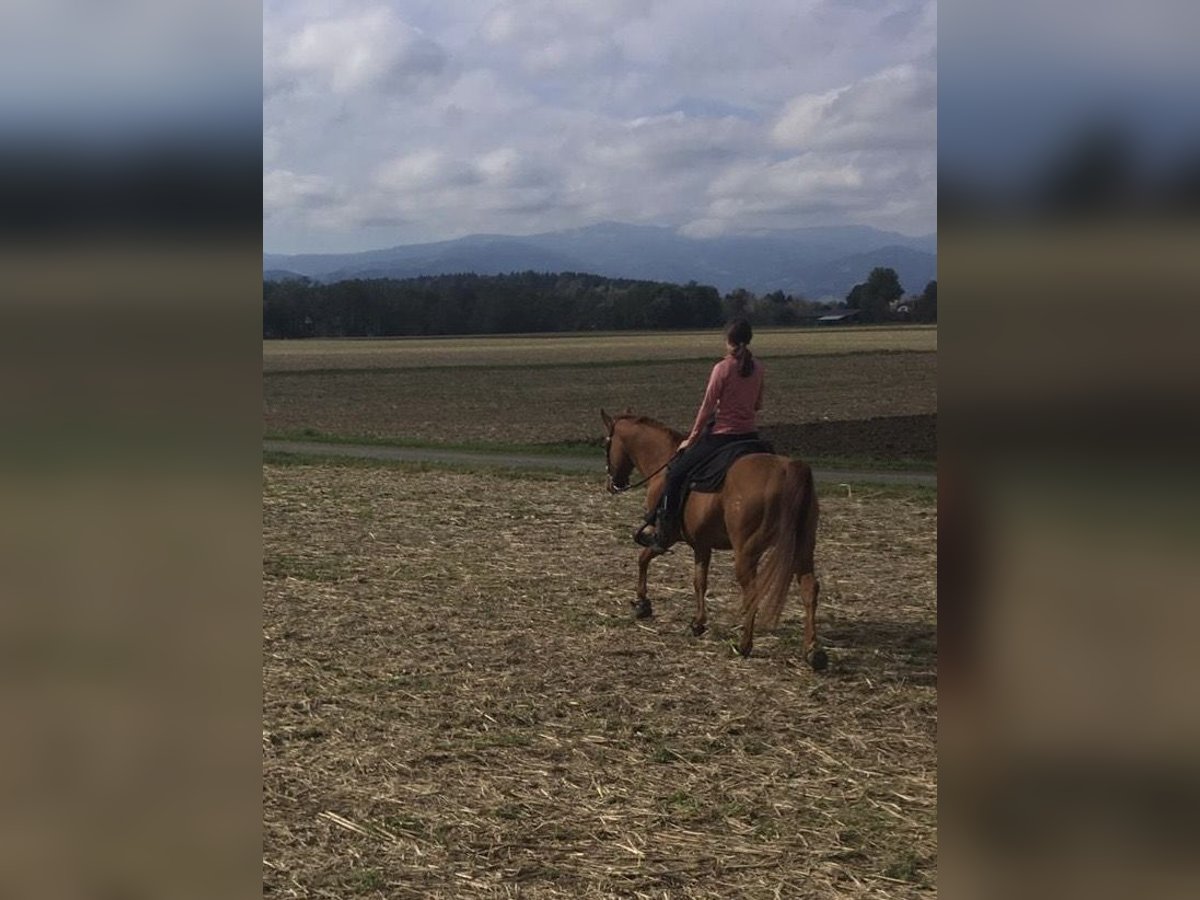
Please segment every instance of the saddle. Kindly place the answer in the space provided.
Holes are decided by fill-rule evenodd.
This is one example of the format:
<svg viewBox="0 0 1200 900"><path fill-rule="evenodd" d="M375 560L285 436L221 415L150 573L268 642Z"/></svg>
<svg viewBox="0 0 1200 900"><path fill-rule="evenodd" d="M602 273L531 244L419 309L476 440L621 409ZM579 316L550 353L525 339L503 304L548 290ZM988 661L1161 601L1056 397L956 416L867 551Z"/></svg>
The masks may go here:
<svg viewBox="0 0 1200 900"><path fill-rule="evenodd" d="M745 455L763 453L774 454L774 448L770 443L760 439L746 439L723 445L693 466L685 479L678 502L676 517L681 516L690 495L693 491L701 493L715 493L721 489L728 470L736 460ZM647 547L655 546L659 535L652 538L645 534L647 528L656 522L661 529L669 496L664 492L656 509L648 514L644 524L633 534L634 542ZM669 529L670 532L679 526L677 524Z"/></svg>
<svg viewBox="0 0 1200 900"><path fill-rule="evenodd" d="M749 439L730 443L718 448L714 453L697 464L688 475L681 504L681 509L690 492L713 493L720 491L728 470L737 459L748 454L774 453L774 448L770 443L760 439Z"/></svg>

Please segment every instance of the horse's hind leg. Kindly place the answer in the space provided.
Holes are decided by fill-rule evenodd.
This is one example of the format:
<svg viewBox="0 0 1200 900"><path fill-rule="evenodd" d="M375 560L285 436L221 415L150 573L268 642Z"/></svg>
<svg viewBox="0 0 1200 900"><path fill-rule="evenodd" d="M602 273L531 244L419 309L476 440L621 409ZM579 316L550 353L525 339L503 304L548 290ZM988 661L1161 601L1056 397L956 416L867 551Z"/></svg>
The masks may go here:
<svg viewBox="0 0 1200 900"><path fill-rule="evenodd" d="M820 588L820 584L813 572L810 571L796 576L805 606L806 613L804 643L805 657L815 671L824 670L828 663L827 653L818 645L816 633L816 615Z"/></svg>
<svg viewBox="0 0 1200 900"><path fill-rule="evenodd" d="M739 655L748 658L753 648L754 625L757 609L753 599L753 594L758 562L758 557L745 552L737 553L735 564L735 574L743 593L743 613L742 634L738 648Z"/></svg>
<svg viewBox="0 0 1200 900"><path fill-rule="evenodd" d="M650 561L662 553L652 548L645 548L640 553L638 563L638 578L636 598L632 603L636 619L648 618L653 615L652 607L647 595L648 569Z"/></svg>
<svg viewBox="0 0 1200 900"><path fill-rule="evenodd" d="M701 636L707 629L706 595L708 583L708 572L712 553L711 549L694 549L694 586L696 602L696 614L691 626L694 636Z"/></svg>

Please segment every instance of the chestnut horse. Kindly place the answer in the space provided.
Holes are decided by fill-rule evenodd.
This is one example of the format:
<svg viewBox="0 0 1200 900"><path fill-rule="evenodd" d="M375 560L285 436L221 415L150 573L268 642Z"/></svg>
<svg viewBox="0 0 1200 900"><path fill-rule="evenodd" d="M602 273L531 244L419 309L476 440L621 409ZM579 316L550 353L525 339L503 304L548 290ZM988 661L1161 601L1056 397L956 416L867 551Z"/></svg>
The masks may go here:
<svg viewBox="0 0 1200 900"><path fill-rule="evenodd" d="M745 657L751 653L756 624L767 631L777 627L793 575L797 579L806 609L804 656L815 670L826 668L827 656L817 643L815 623L819 584L814 572L814 554L818 517L818 503L809 465L780 455L757 453L739 457L728 470L720 492L690 494L680 518L682 537L693 549L696 612L691 627L696 636L707 630L706 592L709 566L713 550L734 550L735 574L742 590L742 630L738 651ZM629 479L635 469L642 477L640 484L647 484L646 511L654 509L665 487L667 463L672 459L683 435L650 418L626 413L613 417L601 410L601 417L607 431L605 446L609 493L620 493L630 488ZM636 600L632 601L639 619L653 614L647 592L648 563L663 551L645 547L640 554Z"/></svg>

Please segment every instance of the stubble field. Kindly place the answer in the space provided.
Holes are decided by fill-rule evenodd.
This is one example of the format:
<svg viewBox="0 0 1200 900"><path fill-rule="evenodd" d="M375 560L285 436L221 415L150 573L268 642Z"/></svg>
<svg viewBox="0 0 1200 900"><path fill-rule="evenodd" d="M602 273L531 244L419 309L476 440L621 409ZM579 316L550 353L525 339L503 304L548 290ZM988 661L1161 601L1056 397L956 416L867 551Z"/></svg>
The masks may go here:
<svg viewBox="0 0 1200 900"><path fill-rule="evenodd" d="M935 507L929 493L823 487L818 569L824 587L818 628L832 658L829 672L818 675L804 667L799 647L803 611L793 595L778 633L760 637L749 661L730 655L735 598L728 554L716 555L711 589L714 630L699 640L689 635L691 560L684 550L657 561L650 575L656 618L635 623L629 613L637 553L627 537L639 499L607 496L598 477L485 474L395 466L264 465L264 892L278 897L925 897L934 894L936 774Z"/></svg>

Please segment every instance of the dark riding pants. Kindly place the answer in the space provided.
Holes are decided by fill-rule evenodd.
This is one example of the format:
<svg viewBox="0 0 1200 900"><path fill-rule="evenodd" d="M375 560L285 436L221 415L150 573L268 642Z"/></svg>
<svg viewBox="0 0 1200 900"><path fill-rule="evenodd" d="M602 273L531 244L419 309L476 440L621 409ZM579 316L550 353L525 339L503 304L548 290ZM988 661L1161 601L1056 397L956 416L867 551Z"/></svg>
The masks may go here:
<svg viewBox="0 0 1200 900"><path fill-rule="evenodd" d="M701 463L723 446L740 441L759 439L756 431L738 434L718 434L704 433L668 464L666 485L660 507L664 518L659 521L676 522L680 515L682 494L690 473Z"/></svg>

